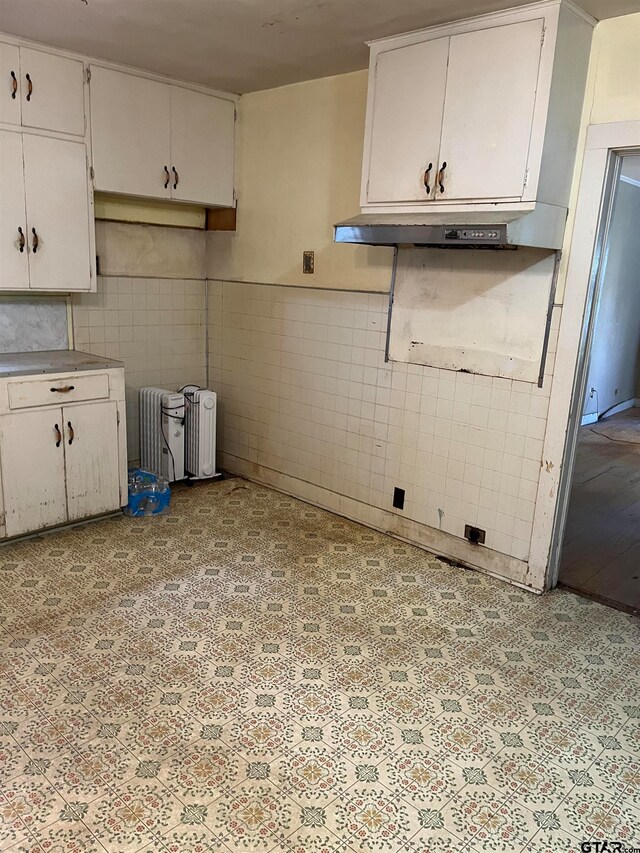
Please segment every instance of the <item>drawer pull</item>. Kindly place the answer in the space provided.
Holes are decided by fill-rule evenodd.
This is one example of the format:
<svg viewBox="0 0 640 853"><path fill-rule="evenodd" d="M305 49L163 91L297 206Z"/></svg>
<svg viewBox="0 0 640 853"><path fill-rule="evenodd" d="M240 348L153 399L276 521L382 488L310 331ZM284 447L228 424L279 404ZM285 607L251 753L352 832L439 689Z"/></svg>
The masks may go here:
<svg viewBox="0 0 640 853"><path fill-rule="evenodd" d="M438 173L437 178L437 184L439 185L440 193L444 193L445 189L443 182L444 174L448 162L444 161Z"/></svg>
<svg viewBox="0 0 640 853"><path fill-rule="evenodd" d="M170 179L170 173L166 165L165 164L164 169L166 179L164 183L164 188L167 189L169 185Z"/></svg>
<svg viewBox="0 0 640 853"><path fill-rule="evenodd" d="M179 175L175 167L171 167L174 174L175 178L173 186L173 190L177 189L179 181Z"/></svg>
<svg viewBox="0 0 640 853"><path fill-rule="evenodd" d="M68 444L70 445L72 444L75 437L74 429L73 429L71 421L68 421L67 425L69 430L69 436Z"/></svg>
<svg viewBox="0 0 640 853"><path fill-rule="evenodd" d="M28 91L26 96L26 100L30 102L33 91L33 83L29 74L25 74L28 85Z"/></svg>
<svg viewBox="0 0 640 853"><path fill-rule="evenodd" d="M61 432L58 424L55 424L54 429L56 433L56 437L57 439L56 443L56 447L60 447L62 440L62 434Z"/></svg>
<svg viewBox="0 0 640 853"><path fill-rule="evenodd" d="M39 238L36 231L35 227L33 227L32 230L33 237L32 240L32 250L34 254L37 252L39 245Z"/></svg>
<svg viewBox="0 0 640 853"><path fill-rule="evenodd" d="M67 393L72 391L75 389L75 385L67 385L69 386L57 387L51 387L50 390L52 392L63 393Z"/></svg>
<svg viewBox="0 0 640 853"><path fill-rule="evenodd" d="M23 253L25 248L25 242L26 242L24 233L21 227L18 227L19 241L19 246L18 246L20 253Z"/></svg>
<svg viewBox="0 0 640 853"><path fill-rule="evenodd" d="M12 87L11 98L15 100L16 98L18 84L17 83L17 79L14 71L12 70L10 74L12 81Z"/></svg>

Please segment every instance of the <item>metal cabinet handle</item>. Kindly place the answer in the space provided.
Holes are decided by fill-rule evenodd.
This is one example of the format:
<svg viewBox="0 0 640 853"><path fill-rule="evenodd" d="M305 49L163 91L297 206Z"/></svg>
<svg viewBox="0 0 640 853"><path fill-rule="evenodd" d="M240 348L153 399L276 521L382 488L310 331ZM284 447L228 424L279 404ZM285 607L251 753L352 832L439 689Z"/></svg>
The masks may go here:
<svg viewBox="0 0 640 853"><path fill-rule="evenodd" d="M437 183L440 189L440 193L444 193L445 189L443 182L444 174L445 170L447 167L447 162L443 161L441 168L438 172L437 179Z"/></svg>
<svg viewBox="0 0 640 853"><path fill-rule="evenodd" d="M165 164L164 169L166 179L164 183L164 188L167 189L169 185L170 179L170 173L166 165Z"/></svg>
<svg viewBox="0 0 640 853"><path fill-rule="evenodd" d="M67 425L69 430L69 432L70 438L69 436L68 444L70 445L72 444L75 437L74 429L73 429L71 421L68 421Z"/></svg>
<svg viewBox="0 0 640 853"><path fill-rule="evenodd" d="M50 390L52 392L63 393L67 393L73 391L75 387L74 385L68 385L61 387L51 387Z"/></svg>
<svg viewBox="0 0 640 853"><path fill-rule="evenodd" d="M30 102L33 91L33 83L29 74L28 73L25 75L28 85L28 91L26 96L26 100Z"/></svg>
<svg viewBox="0 0 640 853"><path fill-rule="evenodd" d="M13 69L10 74L12 80L12 84L11 98L15 100L16 98L18 85L16 75Z"/></svg>
<svg viewBox="0 0 640 853"><path fill-rule="evenodd" d="M21 227L18 227L19 241L18 249L20 253L24 253L25 245L26 241L24 233Z"/></svg>
<svg viewBox="0 0 640 853"><path fill-rule="evenodd" d="M174 174L175 178L173 186L173 189L177 189L179 181L179 175L175 167L171 167Z"/></svg>
<svg viewBox="0 0 640 853"><path fill-rule="evenodd" d="M39 238L36 231L35 227L33 227L32 230L33 237L32 240L32 250L34 254L37 252L39 245Z"/></svg>
<svg viewBox="0 0 640 853"><path fill-rule="evenodd" d="M434 165L430 162L427 168L424 173L423 177L423 181L427 195L429 195L431 191L430 180L430 173Z"/></svg>
<svg viewBox="0 0 640 853"><path fill-rule="evenodd" d="M62 440L62 434L61 432L58 424L54 424L54 429L56 433L56 447L60 447Z"/></svg>

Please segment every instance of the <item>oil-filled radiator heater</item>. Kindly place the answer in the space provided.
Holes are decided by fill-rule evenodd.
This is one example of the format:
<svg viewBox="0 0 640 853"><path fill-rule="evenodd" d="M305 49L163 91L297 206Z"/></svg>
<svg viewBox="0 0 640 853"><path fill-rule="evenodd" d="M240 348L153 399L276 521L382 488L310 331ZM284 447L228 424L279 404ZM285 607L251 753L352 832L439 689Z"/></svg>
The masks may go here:
<svg viewBox="0 0 640 853"><path fill-rule="evenodd" d="M195 386L186 386L178 392L152 387L141 388L139 398L141 467L164 477L170 481L214 478L220 475L216 472L216 434L217 396L215 392Z"/></svg>

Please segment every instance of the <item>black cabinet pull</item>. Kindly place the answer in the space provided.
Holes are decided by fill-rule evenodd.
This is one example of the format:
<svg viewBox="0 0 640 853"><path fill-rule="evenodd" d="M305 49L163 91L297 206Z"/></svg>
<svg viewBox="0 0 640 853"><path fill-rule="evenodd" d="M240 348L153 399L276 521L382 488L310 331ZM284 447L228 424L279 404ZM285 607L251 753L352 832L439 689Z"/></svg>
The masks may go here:
<svg viewBox="0 0 640 853"><path fill-rule="evenodd" d="M21 227L18 227L19 240L19 244L18 248L20 253L24 252L26 241L24 233Z"/></svg>
<svg viewBox="0 0 640 853"><path fill-rule="evenodd" d="M26 100L30 102L33 91L33 83L29 74L28 73L25 75L28 85L28 91L26 96Z"/></svg>
<svg viewBox="0 0 640 853"><path fill-rule="evenodd" d="M60 447L62 440L62 434L61 432L58 424L54 424L54 429L56 433L56 447Z"/></svg>
<svg viewBox="0 0 640 853"><path fill-rule="evenodd" d="M174 174L175 178L173 186L173 189L177 189L179 181L179 175L175 167L171 167Z"/></svg>
<svg viewBox="0 0 640 853"><path fill-rule="evenodd" d="M32 230L33 237L32 240L32 250L34 254L37 252L39 245L39 238L36 231L35 227L33 227Z"/></svg>
<svg viewBox="0 0 640 853"><path fill-rule="evenodd" d="M434 165L430 162L427 168L424 173L423 177L423 181L425 188L427 194L429 195L431 191L430 180L430 173Z"/></svg>
<svg viewBox="0 0 640 853"><path fill-rule="evenodd" d="M166 179L164 183L164 188L167 189L169 185L170 179L170 173L166 165L165 164L164 169Z"/></svg>
<svg viewBox="0 0 640 853"><path fill-rule="evenodd" d="M437 178L437 182L439 186L440 193L444 193L445 189L443 182L444 174L448 162L444 161L438 173Z"/></svg>
<svg viewBox="0 0 640 853"><path fill-rule="evenodd" d="M68 421L67 425L69 430L69 432L70 438L69 436L68 444L70 445L72 444L75 437L74 429L73 429L71 421Z"/></svg>
<svg viewBox="0 0 640 853"><path fill-rule="evenodd" d="M18 85L16 76L14 71L12 70L10 74L12 80L12 84L11 98L15 100L16 98Z"/></svg>
<svg viewBox="0 0 640 853"><path fill-rule="evenodd" d="M64 393L72 392L75 388L74 384L61 387L51 387L50 390L51 392Z"/></svg>

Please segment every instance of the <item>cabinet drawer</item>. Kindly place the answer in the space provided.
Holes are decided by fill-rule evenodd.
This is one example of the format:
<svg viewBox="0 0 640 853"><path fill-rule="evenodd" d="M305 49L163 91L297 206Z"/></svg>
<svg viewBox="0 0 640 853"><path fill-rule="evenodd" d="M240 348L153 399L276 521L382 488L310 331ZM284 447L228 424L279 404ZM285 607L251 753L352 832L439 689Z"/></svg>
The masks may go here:
<svg viewBox="0 0 640 853"><path fill-rule="evenodd" d="M18 409L42 406L66 404L76 402L109 398L109 378L107 374L99 374L90 376L76 375L58 377L54 376L29 380L9 382L8 387L9 405L10 409Z"/></svg>

